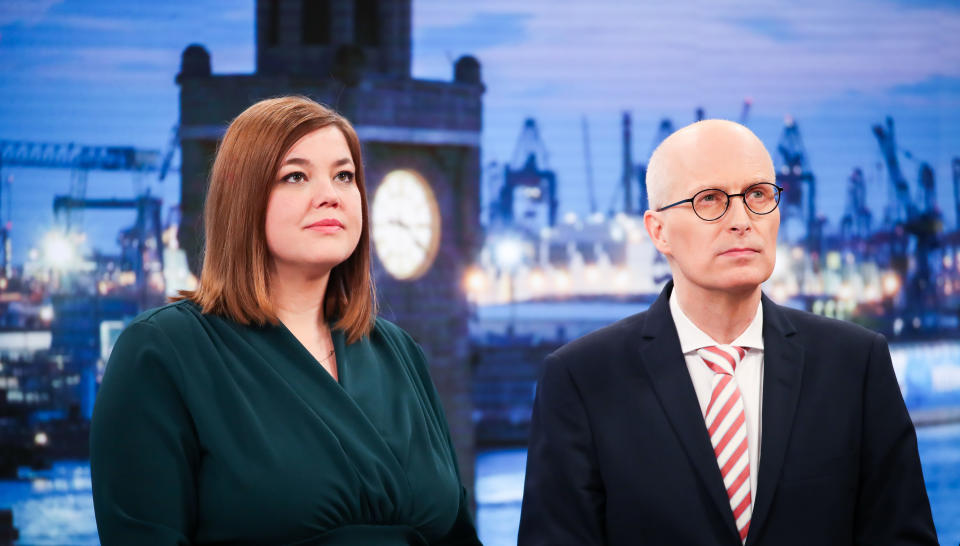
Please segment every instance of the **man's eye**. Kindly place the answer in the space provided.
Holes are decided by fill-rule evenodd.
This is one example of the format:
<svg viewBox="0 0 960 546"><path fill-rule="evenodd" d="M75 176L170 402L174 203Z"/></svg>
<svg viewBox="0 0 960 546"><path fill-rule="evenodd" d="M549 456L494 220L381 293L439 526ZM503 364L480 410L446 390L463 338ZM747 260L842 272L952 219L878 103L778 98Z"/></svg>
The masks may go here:
<svg viewBox="0 0 960 546"><path fill-rule="evenodd" d="M698 200L703 203L713 203L719 200L719 195L714 192L710 192L701 195Z"/></svg>

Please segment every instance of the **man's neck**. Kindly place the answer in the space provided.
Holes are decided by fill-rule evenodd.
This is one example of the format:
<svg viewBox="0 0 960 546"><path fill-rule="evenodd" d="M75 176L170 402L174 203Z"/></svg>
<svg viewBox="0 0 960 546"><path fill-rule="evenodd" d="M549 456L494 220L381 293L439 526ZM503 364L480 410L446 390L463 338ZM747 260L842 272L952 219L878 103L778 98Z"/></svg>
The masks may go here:
<svg viewBox="0 0 960 546"><path fill-rule="evenodd" d="M761 290L758 285L755 289L735 292L711 290L686 283L682 285L675 284L674 288L680 308L690 321L713 339L722 344L730 344L745 331L755 318L761 297Z"/></svg>

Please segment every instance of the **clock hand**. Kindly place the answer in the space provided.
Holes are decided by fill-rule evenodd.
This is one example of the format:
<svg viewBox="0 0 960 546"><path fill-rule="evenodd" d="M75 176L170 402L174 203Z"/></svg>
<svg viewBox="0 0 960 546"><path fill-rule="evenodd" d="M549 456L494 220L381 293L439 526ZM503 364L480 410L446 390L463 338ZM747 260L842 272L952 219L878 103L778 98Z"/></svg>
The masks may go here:
<svg viewBox="0 0 960 546"><path fill-rule="evenodd" d="M423 243L414 235L412 227L401 220L395 218L391 218L387 223L391 225L396 225L402 228L407 231L410 235L410 237L413 241L421 250L426 251L427 249L426 245Z"/></svg>

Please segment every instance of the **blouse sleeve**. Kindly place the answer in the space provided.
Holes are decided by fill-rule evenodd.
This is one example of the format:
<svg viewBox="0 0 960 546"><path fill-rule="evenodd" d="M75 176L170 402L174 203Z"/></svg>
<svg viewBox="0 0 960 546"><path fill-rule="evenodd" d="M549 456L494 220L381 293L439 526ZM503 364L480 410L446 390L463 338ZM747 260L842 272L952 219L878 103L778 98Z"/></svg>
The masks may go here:
<svg viewBox="0 0 960 546"><path fill-rule="evenodd" d="M195 478L199 454L198 443L190 415L183 400L178 353L174 344L160 328L148 322L135 322L117 340L110 357L95 405L91 427L90 450L93 499L100 540L103 545L185 545L190 543L197 508Z"/></svg>
<svg viewBox="0 0 960 546"><path fill-rule="evenodd" d="M454 523L447 534L434 543L439 546L481 545L470 511L470 506L466 488L461 484L461 491L457 516ZM438 394L430 376L427 361L421 347L410 338L410 342L415 348L414 357L421 380L428 395L431 406L439 417L453 465L459 478L460 472L455 449L449 430L449 426Z"/></svg>

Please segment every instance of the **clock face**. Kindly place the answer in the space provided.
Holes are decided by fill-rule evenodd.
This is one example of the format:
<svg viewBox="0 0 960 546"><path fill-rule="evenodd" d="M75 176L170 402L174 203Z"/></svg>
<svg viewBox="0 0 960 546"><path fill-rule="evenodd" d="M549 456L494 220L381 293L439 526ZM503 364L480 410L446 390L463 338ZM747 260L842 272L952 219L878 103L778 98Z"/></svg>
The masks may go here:
<svg viewBox="0 0 960 546"><path fill-rule="evenodd" d="M389 173L379 185L373 197L371 219L373 240L377 254L387 271L397 279L411 280L421 276L429 269L436 255L440 237L440 213L432 190L427 182L417 173L407 170L397 170Z"/></svg>

